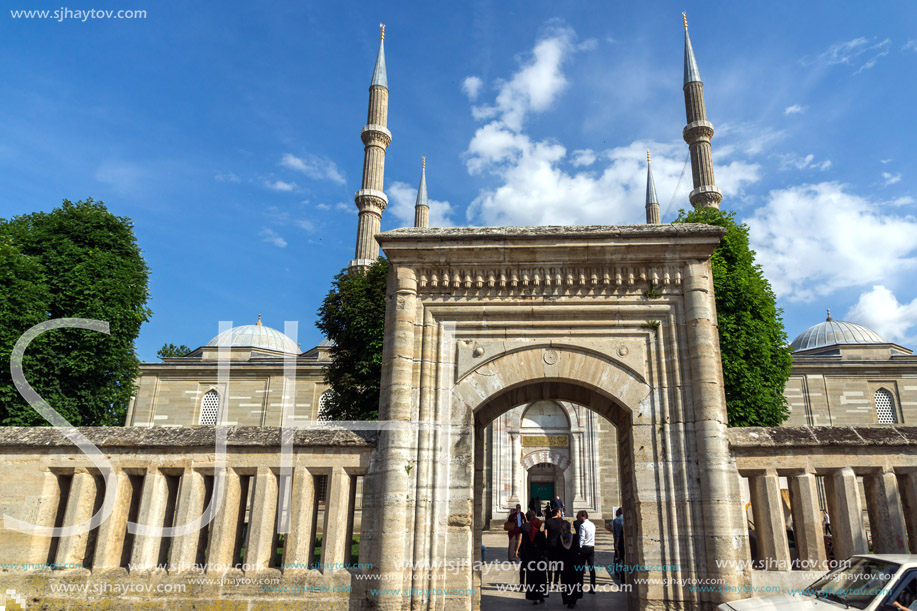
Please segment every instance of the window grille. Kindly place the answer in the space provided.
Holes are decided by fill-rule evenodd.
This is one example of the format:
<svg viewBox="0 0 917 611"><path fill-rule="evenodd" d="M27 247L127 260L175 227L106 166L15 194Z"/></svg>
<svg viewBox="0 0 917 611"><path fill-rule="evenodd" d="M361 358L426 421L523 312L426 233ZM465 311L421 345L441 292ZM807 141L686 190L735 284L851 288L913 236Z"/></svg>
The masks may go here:
<svg viewBox="0 0 917 611"><path fill-rule="evenodd" d="M320 418L324 413L325 415L329 403L333 395L332 390L327 390L321 394L319 400L319 414Z"/></svg>
<svg viewBox="0 0 917 611"><path fill-rule="evenodd" d="M216 424L219 411L219 407L220 401L218 393L214 390L210 390L203 396L200 419L200 425L214 426Z"/></svg>
<svg viewBox="0 0 917 611"><path fill-rule="evenodd" d="M885 424L894 424L898 423L895 411L893 399L891 393L885 389L878 389L875 393L874 397L876 412L878 423Z"/></svg>

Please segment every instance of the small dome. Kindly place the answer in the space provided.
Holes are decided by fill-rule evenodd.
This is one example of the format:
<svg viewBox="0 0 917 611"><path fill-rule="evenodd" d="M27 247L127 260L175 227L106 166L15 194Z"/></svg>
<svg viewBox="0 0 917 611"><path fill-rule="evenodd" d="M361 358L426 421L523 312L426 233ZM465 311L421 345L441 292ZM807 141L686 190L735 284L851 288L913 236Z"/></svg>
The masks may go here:
<svg viewBox="0 0 917 611"><path fill-rule="evenodd" d="M794 339L791 345L794 352L842 344L879 344L886 343L876 332L859 324L843 321L835 321L830 315L830 309L826 321L815 325L807 329Z"/></svg>
<svg viewBox="0 0 917 611"><path fill-rule="evenodd" d="M258 323L251 325L245 325L234 327L221 333L208 342L207 346L214 346L227 345L231 347L245 347L256 348L291 354L300 354L301 350L293 340L282 332L269 327L263 326L259 315Z"/></svg>

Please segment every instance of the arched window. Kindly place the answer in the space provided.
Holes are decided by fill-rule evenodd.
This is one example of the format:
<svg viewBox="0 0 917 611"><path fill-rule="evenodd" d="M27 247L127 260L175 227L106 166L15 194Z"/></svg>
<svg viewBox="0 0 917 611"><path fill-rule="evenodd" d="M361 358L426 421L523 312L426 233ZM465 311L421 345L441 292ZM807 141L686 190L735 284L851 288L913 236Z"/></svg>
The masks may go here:
<svg viewBox="0 0 917 611"><path fill-rule="evenodd" d="M874 399L877 418L878 423L883 424L894 424L898 423L893 398L890 392L883 387L875 391Z"/></svg>
<svg viewBox="0 0 917 611"><path fill-rule="evenodd" d="M329 403L333 396L333 391L327 390L321 394L319 400L319 418L323 418L326 413Z"/></svg>
<svg viewBox="0 0 917 611"><path fill-rule="evenodd" d="M215 390L209 390L204 396L202 400L200 419L199 425L205 425L212 426L216 425L219 412L220 402L220 398L218 394Z"/></svg>

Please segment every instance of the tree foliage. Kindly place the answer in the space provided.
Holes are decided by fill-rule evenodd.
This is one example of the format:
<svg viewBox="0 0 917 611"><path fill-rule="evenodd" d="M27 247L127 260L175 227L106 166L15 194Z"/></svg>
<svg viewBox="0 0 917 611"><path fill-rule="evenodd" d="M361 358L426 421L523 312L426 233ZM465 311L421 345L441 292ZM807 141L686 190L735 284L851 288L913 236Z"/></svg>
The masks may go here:
<svg viewBox="0 0 917 611"><path fill-rule="evenodd" d="M157 357L161 359L179 357L183 357L190 353L193 350L184 344L179 345L175 345L171 343L166 343L157 352Z"/></svg>
<svg viewBox="0 0 917 611"><path fill-rule="evenodd" d="M345 420L376 420L378 413L384 331L386 283L389 266L386 258L381 258L365 271L343 271L336 276L332 287L318 311L317 327L335 344L330 351L333 362L325 371L325 380L331 387L332 393L320 416L324 419Z"/></svg>
<svg viewBox="0 0 917 611"><path fill-rule="evenodd" d="M729 426L777 426L788 417L788 411L783 391L790 374L792 358L781 316L783 311L776 306L776 297L760 266L755 263L755 253L750 249L747 225L735 222L734 213L708 208L681 213L675 223L702 223L723 227L728 231L711 257Z"/></svg>
<svg viewBox="0 0 917 611"><path fill-rule="evenodd" d="M37 323L58 318L89 318L109 322L110 335L82 329L59 329L43 333L30 343L23 360L24 375L36 392L73 425L121 425L140 369L133 345L143 322L149 320L147 270L129 218L112 216L103 203L90 199L73 203L67 200L50 212L38 212L0 221L0 424L14 426L48 425L20 396L11 379L10 357L14 344L24 332Z"/></svg>

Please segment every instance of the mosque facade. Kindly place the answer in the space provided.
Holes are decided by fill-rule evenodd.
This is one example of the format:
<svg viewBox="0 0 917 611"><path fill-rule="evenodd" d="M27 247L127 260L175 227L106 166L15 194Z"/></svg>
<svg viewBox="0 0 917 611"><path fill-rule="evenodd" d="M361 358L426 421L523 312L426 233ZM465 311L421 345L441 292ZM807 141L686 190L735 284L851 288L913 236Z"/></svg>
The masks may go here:
<svg viewBox="0 0 917 611"><path fill-rule="evenodd" d="M327 340L305 352L286 334L262 324L259 316L257 323L229 328L187 355L142 365L137 391L127 415L126 426L150 427L307 425L321 418L323 402L330 391L322 373L330 361L331 344ZM485 521L498 524L516 503L526 507L531 499L561 497L569 515L581 509L609 520L620 503L618 441L614 425L587 408L569 402L544 400L514 408L498 417L485 431L484 503ZM917 358L910 349L884 340L872 330L852 322L834 320L829 313L827 319L805 330L793 342L793 370L784 392L790 411L787 426L914 425L917 421ZM365 269L378 258L379 248L375 240L387 202L383 184L385 155L393 136L387 127L388 91L383 33L370 86L367 122L360 135L365 149L361 189L354 195L359 214L354 258L347 266L354 271ZM694 207L719 207L723 195L715 184L711 147L714 126L707 119L701 78L685 22L684 87L687 123L682 132L690 150L693 184L689 199ZM428 227L430 215L424 162L415 207L415 227ZM649 155L647 159L646 223L661 223ZM227 358L232 368L229 376L220 363Z"/></svg>

